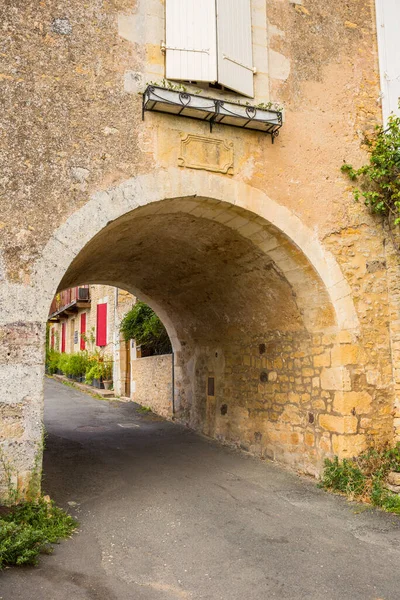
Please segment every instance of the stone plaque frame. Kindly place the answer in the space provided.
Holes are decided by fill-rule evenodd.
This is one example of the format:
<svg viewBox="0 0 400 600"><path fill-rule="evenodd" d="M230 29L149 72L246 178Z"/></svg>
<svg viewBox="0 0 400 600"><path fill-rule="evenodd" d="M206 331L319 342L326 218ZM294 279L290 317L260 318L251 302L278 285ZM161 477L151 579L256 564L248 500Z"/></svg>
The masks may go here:
<svg viewBox="0 0 400 600"><path fill-rule="evenodd" d="M205 170L230 175L234 175L234 153L233 142L229 142L225 140L192 134L185 134L181 133L181 152L177 162L180 167L184 167Z"/></svg>

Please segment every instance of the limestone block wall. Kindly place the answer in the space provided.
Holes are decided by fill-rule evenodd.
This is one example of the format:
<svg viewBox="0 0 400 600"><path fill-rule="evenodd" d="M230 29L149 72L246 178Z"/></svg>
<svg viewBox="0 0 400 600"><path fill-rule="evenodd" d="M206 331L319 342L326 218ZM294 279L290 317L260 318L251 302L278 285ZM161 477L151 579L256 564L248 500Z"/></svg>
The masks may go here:
<svg viewBox="0 0 400 600"><path fill-rule="evenodd" d="M225 442L234 444L260 456L271 458L313 475L319 474L324 457L336 454L346 458L357 455L368 446L371 429L390 439L390 423L387 409L378 410L383 398L373 382L362 387L353 384L357 371L362 350L349 334L341 336L342 343L333 335L279 332L270 332L264 336L246 340L219 351L217 358L203 360L202 394L198 391L197 417L199 425L206 434ZM207 385L210 376L214 379L215 393L208 394ZM200 360L195 366L199 370Z"/></svg>
<svg viewBox="0 0 400 600"><path fill-rule="evenodd" d="M151 408L153 412L165 417L170 417L172 413L172 355L167 355L151 356L132 360L131 365L131 399L135 402L144 406Z"/></svg>

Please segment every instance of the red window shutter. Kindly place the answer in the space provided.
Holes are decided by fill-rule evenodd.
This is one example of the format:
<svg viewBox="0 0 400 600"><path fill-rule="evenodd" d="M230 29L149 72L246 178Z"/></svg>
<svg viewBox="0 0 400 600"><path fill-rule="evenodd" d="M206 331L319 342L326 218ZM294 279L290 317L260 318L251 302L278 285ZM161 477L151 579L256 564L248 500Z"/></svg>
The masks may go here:
<svg viewBox="0 0 400 600"><path fill-rule="evenodd" d="M107 303L102 304L97 304L97 321L96 342L96 346L107 346Z"/></svg>
<svg viewBox="0 0 400 600"><path fill-rule="evenodd" d="M87 333L86 332L86 313L82 313L81 315L80 322L80 336L81 334L80 341L80 351L84 351L86 347L86 343L82 336Z"/></svg>
<svg viewBox="0 0 400 600"><path fill-rule="evenodd" d="M66 323L64 322L62 323L61 342L61 352L63 353L65 352L66 344Z"/></svg>

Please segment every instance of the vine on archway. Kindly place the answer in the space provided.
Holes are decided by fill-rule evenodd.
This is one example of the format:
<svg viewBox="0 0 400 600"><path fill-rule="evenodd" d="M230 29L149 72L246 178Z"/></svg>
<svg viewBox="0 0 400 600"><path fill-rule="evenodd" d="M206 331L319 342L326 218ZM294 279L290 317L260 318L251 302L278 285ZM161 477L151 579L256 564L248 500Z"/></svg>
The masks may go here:
<svg viewBox="0 0 400 600"><path fill-rule="evenodd" d="M387 127L377 126L373 137L367 141L370 153L369 162L356 170L352 165L346 163L342 165L341 171L349 176L352 181L359 181L360 185L353 190L354 199L358 201L363 198L366 206L374 213L382 216L384 224L386 225L396 249L400 253L399 243L394 238L400 224L400 117L391 114L388 120Z"/></svg>

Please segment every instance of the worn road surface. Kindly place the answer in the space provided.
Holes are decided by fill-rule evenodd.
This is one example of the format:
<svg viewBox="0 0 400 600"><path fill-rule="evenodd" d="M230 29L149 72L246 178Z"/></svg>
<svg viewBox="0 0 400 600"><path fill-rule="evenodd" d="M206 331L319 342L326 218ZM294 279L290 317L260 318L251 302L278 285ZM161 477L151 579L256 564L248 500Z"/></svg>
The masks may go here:
<svg viewBox="0 0 400 600"><path fill-rule="evenodd" d="M162 600L183 599L232 600L268 600L274 598L296 600L398 600L400 596L400 518L355 505L317 489L314 482L303 479L272 464L226 448L198 436L182 427L137 411L137 405L98 400L52 380L47 380L45 417L48 437L44 466L44 490L80 520L80 533L56 546L53 556L43 556L38 568L13 568L0 573L0 599L7 600Z"/></svg>

